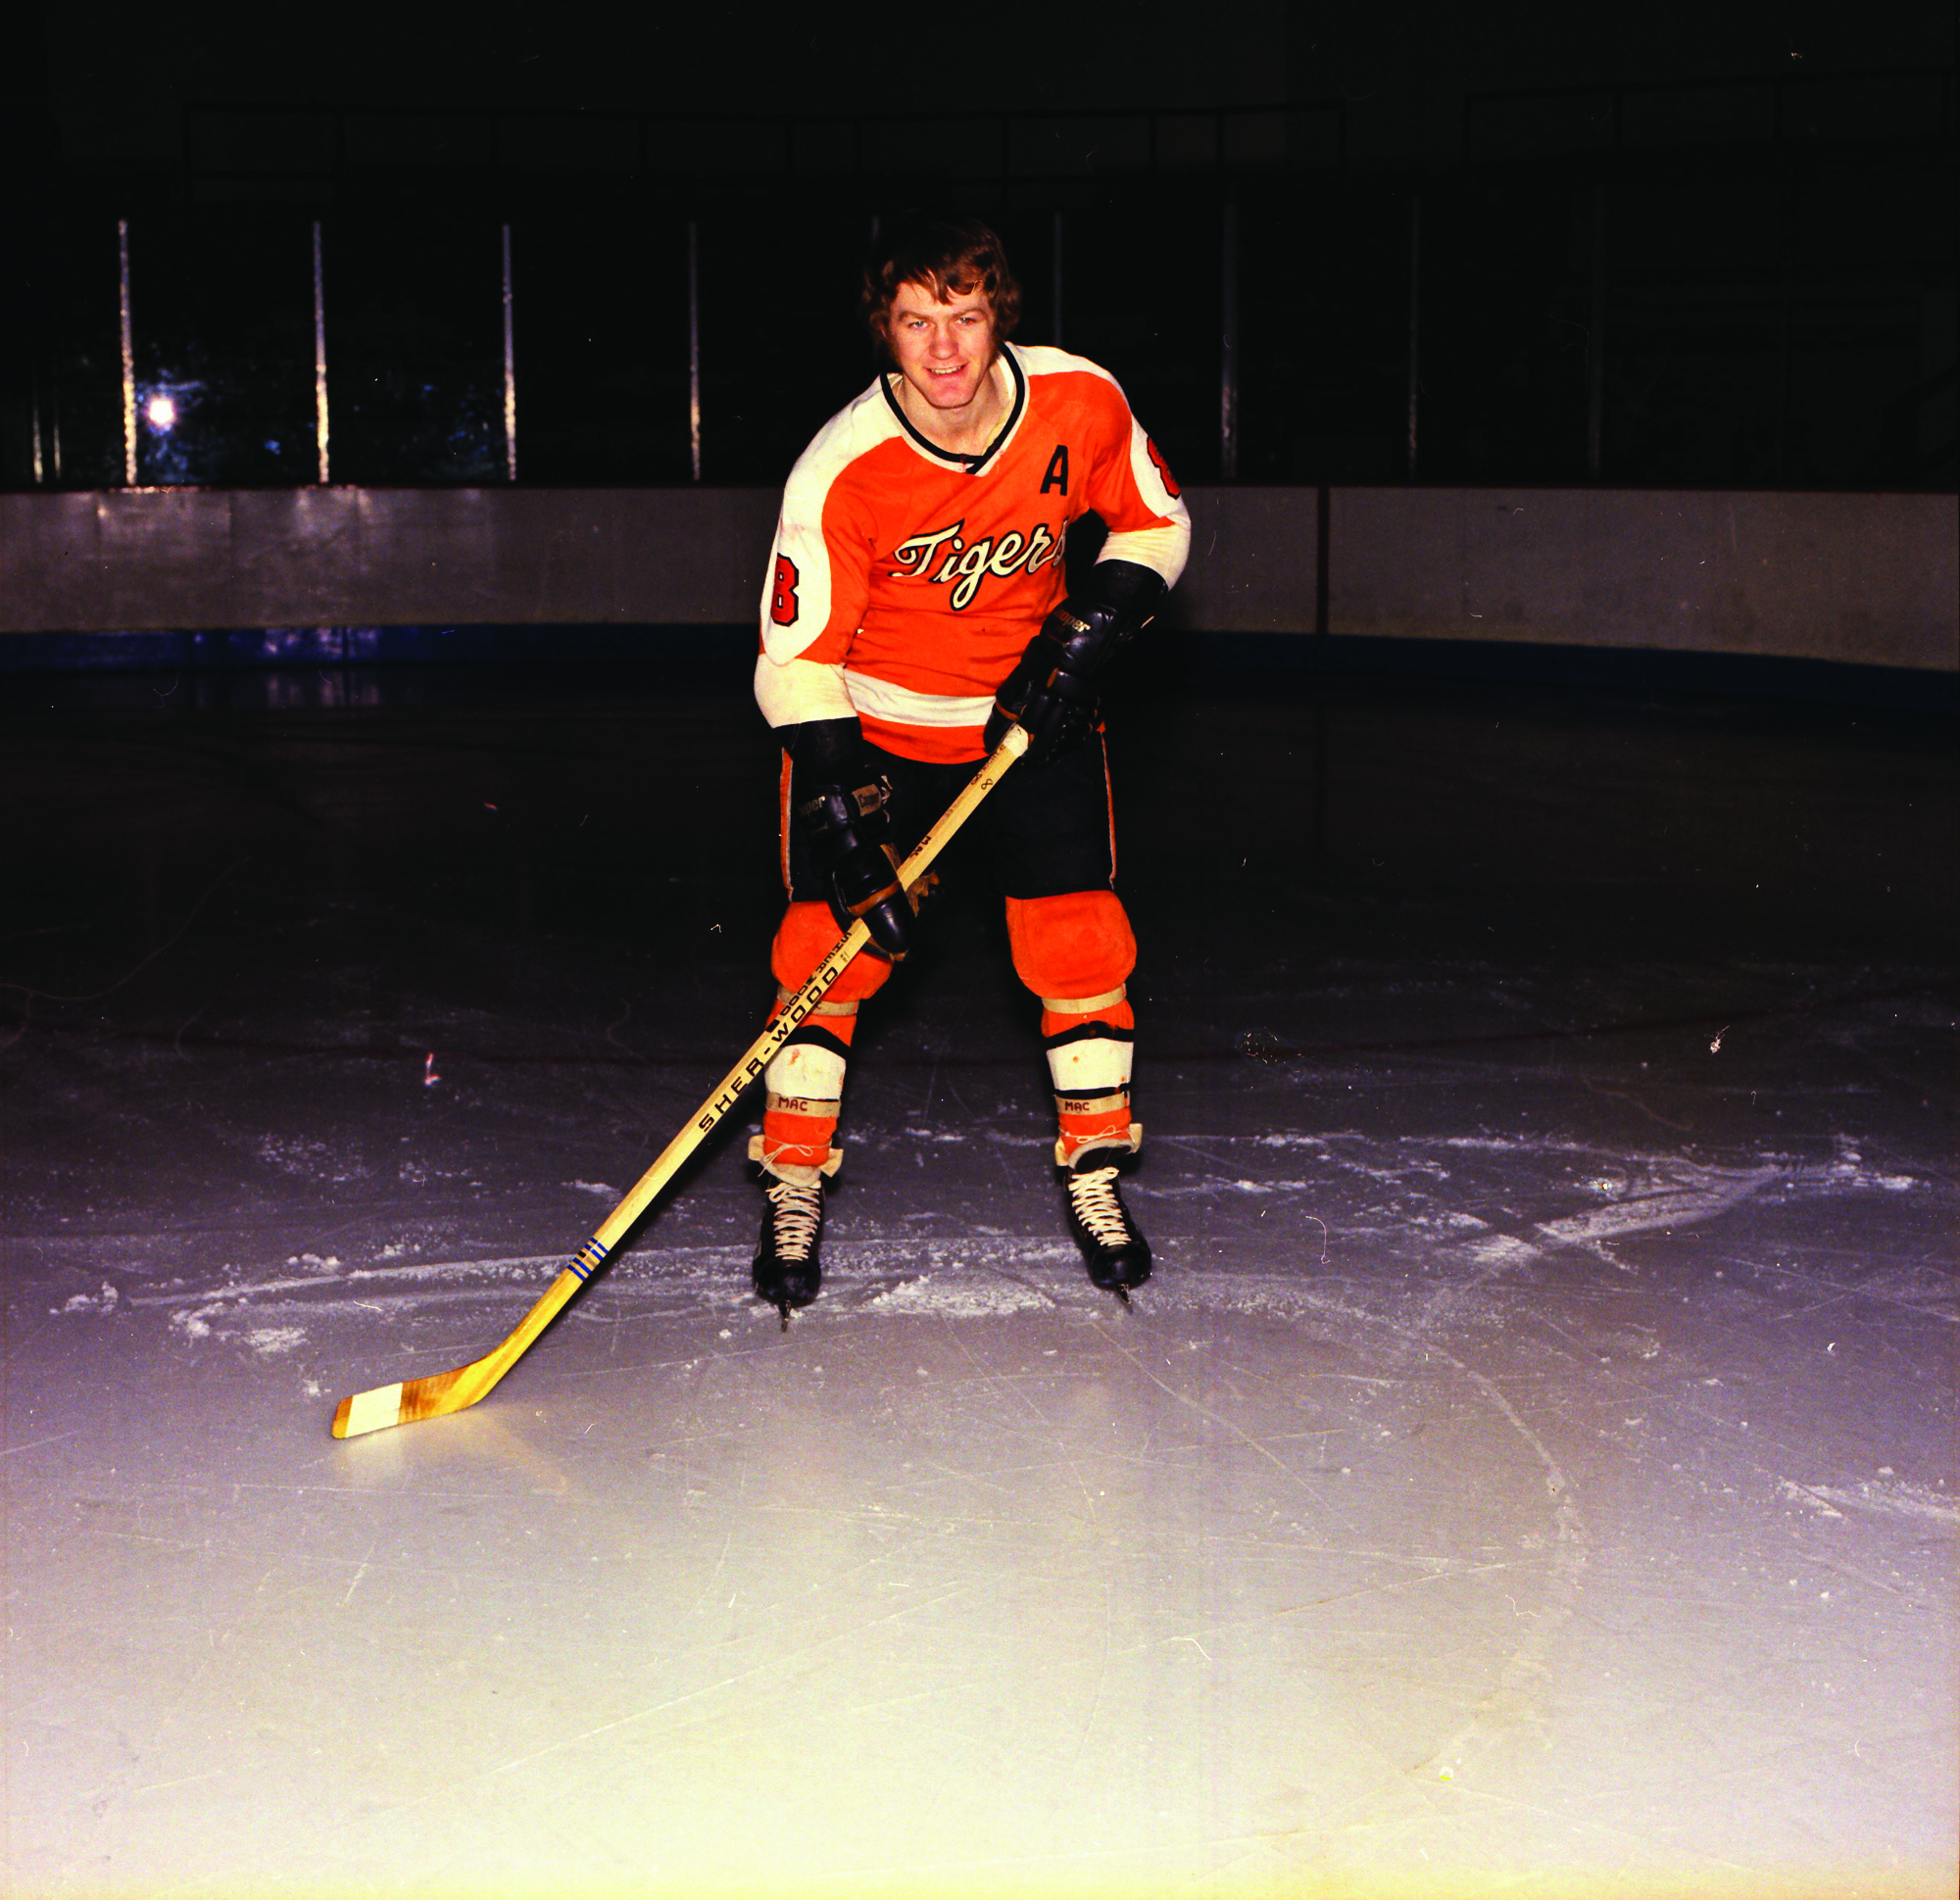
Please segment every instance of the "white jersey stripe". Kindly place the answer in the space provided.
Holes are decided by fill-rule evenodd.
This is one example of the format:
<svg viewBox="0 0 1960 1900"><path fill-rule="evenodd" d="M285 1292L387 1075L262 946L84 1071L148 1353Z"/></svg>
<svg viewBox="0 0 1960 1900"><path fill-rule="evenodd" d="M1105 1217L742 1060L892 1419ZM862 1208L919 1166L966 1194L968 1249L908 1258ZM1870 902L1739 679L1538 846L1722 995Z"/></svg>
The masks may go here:
<svg viewBox="0 0 1960 1900"><path fill-rule="evenodd" d="M851 699L858 712L890 723L938 728L959 728L985 725L994 706L992 696L952 696L921 693L848 667L843 676Z"/></svg>

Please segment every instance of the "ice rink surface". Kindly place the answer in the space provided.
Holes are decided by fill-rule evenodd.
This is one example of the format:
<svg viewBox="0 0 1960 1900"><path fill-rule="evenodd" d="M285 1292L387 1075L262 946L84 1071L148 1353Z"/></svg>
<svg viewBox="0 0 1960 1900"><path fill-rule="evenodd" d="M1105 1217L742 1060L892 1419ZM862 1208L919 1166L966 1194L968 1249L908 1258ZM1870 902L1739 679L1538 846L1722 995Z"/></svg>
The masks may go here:
<svg viewBox="0 0 1960 1900"><path fill-rule="evenodd" d="M1443 682L1179 677L1161 665L1115 714L1123 890L1137 920L1141 1168L1129 1193L1160 1262L1129 1313L1089 1287L1062 1226L1036 1023L974 868L952 864L921 953L863 1019L820 1300L785 1334L746 1293L759 1201L731 1123L564 1317L475 1411L339 1444L326 1430L339 1395L470 1360L499 1341L759 1028L771 987L773 764L733 669L657 693L647 679L283 676L7 688L0 1080L4 1134L4 1869L8 1896L725 1894L1939 1896L1956 1881L1955 772L1950 723L1897 713Z"/></svg>

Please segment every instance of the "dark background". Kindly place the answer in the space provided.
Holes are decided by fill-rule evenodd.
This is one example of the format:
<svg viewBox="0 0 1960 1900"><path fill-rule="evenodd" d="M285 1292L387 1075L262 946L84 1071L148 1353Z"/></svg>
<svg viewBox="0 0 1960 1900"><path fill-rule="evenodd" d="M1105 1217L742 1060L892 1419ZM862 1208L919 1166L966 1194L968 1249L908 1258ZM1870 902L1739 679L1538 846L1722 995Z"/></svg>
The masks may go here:
<svg viewBox="0 0 1960 1900"><path fill-rule="evenodd" d="M1953 10L1944 4L1314 6L1266 3L960 14L928 22L853 10L530 8L14 7L0 51L8 295L0 312L0 484L96 486L122 480L117 220L127 219L137 384L176 396L179 425L139 431L141 480L294 484L315 479L311 230L322 225L335 480L374 483L503 479L501 226L514 234L520 476L564 484L689 480L687 241L698 241L704 480L769 484L871 367L852 304L856 262L876 218L920 201L951 202L998 222L1028 287L1024 341L1054 338L1059 233L1062 339L1111 365L1185 478L1950 487L1956 477ZM1236 327L1237 466L1221 448L1222 367ZM1419 332L1419 451L1410 469L1411 263Z"/></svg>

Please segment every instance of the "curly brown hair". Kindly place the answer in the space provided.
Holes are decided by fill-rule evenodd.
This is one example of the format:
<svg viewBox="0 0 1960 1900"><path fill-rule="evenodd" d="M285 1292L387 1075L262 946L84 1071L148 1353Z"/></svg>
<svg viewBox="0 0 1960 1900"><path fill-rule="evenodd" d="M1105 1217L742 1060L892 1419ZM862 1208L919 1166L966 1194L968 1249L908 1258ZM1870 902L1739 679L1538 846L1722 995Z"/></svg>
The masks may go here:
<svg viewBox="0 0 1960 1900"><path fill-rule="evenodd" d="M999 236L978 220L912 212L893 221L873 243L864 263L861 297L866 319L874 341L882 347L889 341L889 313L900 286L908 282L928 288L941 303L979 290L985 294L992 311L997 340L1010 335L1020 316L1021 290L1009 268Z"/></svg>

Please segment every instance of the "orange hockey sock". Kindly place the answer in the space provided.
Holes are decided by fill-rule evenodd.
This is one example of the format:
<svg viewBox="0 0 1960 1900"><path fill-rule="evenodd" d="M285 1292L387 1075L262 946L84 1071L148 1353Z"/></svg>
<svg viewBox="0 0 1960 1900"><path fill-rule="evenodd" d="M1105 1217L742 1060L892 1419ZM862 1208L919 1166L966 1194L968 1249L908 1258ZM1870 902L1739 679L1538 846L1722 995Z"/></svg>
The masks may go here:
<svg viewBox="0 0 1960 1900"><path fill-rule="evenodd" d="M1130 1086L1134 1038L1134 1013L1121 988L1102 996L1082 999L1043 998L1042 1029L1055 1094L1058 1133L1054 1156L1059 1165L1070 1166L1083 1151L1106 1148L1134 1151L1141 1140L1141 1127L1131 1121Z"/></svg>
<svg viewBox="0 0 1960 1900"><path fill-rule="evenodd" d="M810 1182L818 1174L834 1174L842 1156L834 1145L849 1051L856 1028L858 1003L824 1001L799 1024L765 1070L766 1096L761 1135L752 1142L750 1157L778 1178ZM782 1004L794 991L779 996L777 1014Z"/></svg>

